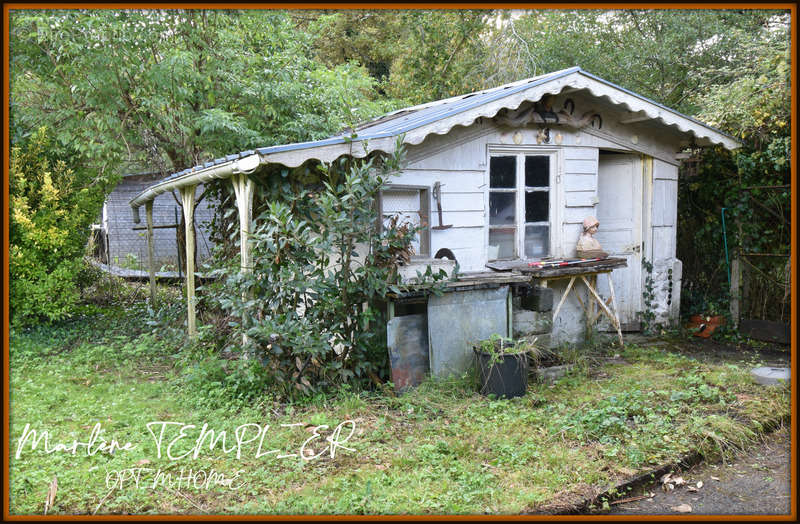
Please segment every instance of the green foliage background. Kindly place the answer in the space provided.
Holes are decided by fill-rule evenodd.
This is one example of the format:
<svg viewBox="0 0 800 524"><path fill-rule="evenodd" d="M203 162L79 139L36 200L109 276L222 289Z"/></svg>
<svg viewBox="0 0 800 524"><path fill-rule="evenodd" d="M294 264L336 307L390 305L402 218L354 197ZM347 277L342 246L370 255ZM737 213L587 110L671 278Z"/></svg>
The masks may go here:
<svg viewBox="0 0 800 524"><path fill-rule="evenodd" d="M47 128L41 128L10 152L10 214L9 233L10 255L9 261L10 273L9 299L12 319L18 323L59 320L66 318L79 299L76 283L83 266L83 255L89 232L89 226L96 217L112 181L94 178L93 170L70 167L76 165L77 154L52 145Z"/></svg>
<svg viewBox="0 0 800 524"><path fill-rule="evenodd" d="M726 301L727 275L722 241L721 208L730 213L727 235L731 250L741 245L758 252L786 252L789 192L753 192L750 201L743 197L743 187L789 183L789 11L758 9L497 10L493 9L337 10L72 9L10 11L11 142L22 147L40 127L46 127L54 147L74 152L64 171L92 173L106 193L113 187L108 182L123 173L156 169L165 175L228 154L257 147L319 139L389 110L473 91L577 65L594 74L719 127L742 140L745 147L734 155L717 150L704 152L698 177L681 181L678 258L684 259L685 306L693 308ZM219 203L216 241L226 243L232 200L228 184L210 184ZM780 294L780 262L763 260L759 269L773 284L770 293ZM61 187L61 171L52 173L53 185Z"/></svg>

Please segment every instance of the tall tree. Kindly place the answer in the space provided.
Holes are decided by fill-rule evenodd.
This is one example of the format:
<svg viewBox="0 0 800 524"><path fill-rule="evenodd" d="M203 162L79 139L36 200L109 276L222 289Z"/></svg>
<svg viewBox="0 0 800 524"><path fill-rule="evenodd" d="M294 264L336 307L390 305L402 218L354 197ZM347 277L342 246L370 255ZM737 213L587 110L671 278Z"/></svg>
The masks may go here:
<svg viewBox="0 0 800 524"><path fill-rule="evenodd" d="M316 55L328 64L338 64L353 60L366 67L380 83L381 92L402 104L416 104L470 92L483 87L486 71L483 66L488 52L489 36L493 28L490 22L497 16L493 10L414 9L410 10L363 10L292 12L298 25L319 36L314 43Z"/></svg>
<svg viewBox="0 0 800 524"><path fill-rule="evenodd" d="M773 10L693 10L653 9L649 10L543 10L529 11L508 20L504 27L505 45L496 45L495 69L499 70L499 64L506 64L505 72L500 74L502 80L509 81L578 65L590 72L664 104L690 114L695 114L699 107L692 101L710 85L728 82L734 79L731 67L751 59L745 44L771 22L771 18L778 12Z"/></svg>
<svg viewBox="0 0 800 524"><path fill-rule="evenodd" d="M15 143L40 126L48 127L56 143L72 149L104 179L129 171L154 170L167 174L224 155L257 147L323 138L345 124L360 121L385 109L375 97L375 81L360 67L344 62L330 68L313 59L310 34L295 29L285 11L267 10L79 10L11 11L11 105Z"/></svg>
<svg viewBox="0 0 800 524"><path fill-rule="evenodd" d="M742 302L742 317L786 321L790 310L789 251L791 235L790 166L791 124L790 88L791 84L789 14L777 14L762 30L751 33L742 44L742 53L750 58L734 64L726 64L724 73L734 80L711 84L694 102L702 109L699 118L728 132L742 141L742 147L732 154L718 149L703 152L701 165L696 176L682 178L679 188L679 219L681 226L678 237L679 256L684 259L684 281L691 282L693 293L685 294L688 304L695 305L699 312L715 302L725 301L728 286L726 262L719 249L726 241L731 254L758 253L762 256L739 256L740 262L747 274L748 300ZM728 218L726 233L720 225L723 207Z"/></svg>
<svg viewBox="0 0 800 524"><path fill-rule="evenodd" d="M330 69L311 59L310 36L294 29L285 11L265 10L237 11L207 10L69 10L65 11L12 11L11 38L12 109L18 129L29 130L47 123L60 143L70 143L95 161L101 169L116 168L122 162L159 167L165 172L195 165L216 156L255 147L317 138L336 130L342 123L370 115L383 109L372 101L374 83L363 69L344 63Z"/></svg>

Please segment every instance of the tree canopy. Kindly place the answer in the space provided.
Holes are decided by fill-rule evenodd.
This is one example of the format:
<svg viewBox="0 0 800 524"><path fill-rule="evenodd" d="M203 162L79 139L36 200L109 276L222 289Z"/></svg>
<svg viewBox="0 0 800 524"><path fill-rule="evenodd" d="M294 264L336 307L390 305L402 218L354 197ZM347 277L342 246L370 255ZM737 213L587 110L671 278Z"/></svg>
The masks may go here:
<svg viewBox="0 0 800 524"><path fill-rule="evenodd" d="M11 24L11 99L17 137L41 125L49 125L60 144L71 144L100 168L126 169L119 162L167 171L189 167L218 156L255 147L319 138L337 130L342 124L370 117L384 109L374 95L375 82L361 67L344 62L329 68L312 59L311 35L295 29L286 12L271 10L87 10L21 11L13 13Z"/></svg>
<svg viewBox="0 0 800 524"><path fill-rule="evenodd" d="M706 122L742 139L745 146L736 156L706 155L706 168L682 189L683 221L710 235L715 225L706 210L729 206L744 225L760 222L736 196L742 185L789 183L790 107L789 11L766 9L570 9L498 10L448 9L378 10L71 9L73 10L10 10L10 91L11 141L20 154L44 148L69 152L59 157L69 164L50 171L55 187L68 187L56 179L61 176L81 179L80 187L103 187L107 192L120 174L145 170L170 173L231 153L258 147L324 138L342 128L399 107L441 99L577 65L587 71ZM758 236L758 250L781 245L786 227ZM43 194L44 178L26 180L31 195ZM693 192L698 184L710 186L702 198ZM28 171L19 167L11 177L29 177ZM779 207L785 203L778 194L769 194ZM699 237L687 240L686 246L701 245ZM709 266L710 257L697 266Z"/></svg>

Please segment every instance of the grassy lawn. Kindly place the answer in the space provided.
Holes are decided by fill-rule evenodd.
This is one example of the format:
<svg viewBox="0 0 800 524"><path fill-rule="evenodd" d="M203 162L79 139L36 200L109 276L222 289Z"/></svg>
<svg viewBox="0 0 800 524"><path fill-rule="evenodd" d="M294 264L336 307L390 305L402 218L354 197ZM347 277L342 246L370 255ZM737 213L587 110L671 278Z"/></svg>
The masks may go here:
<svg viewBox="0 0 800 524"><path fill-rule="evenodd" d="M642 472L679 459L694 449L710 455L754 440L765 425L790 414L790 398L786 389L756 386L747 374L753 365L709 364L653 347L631 346L618 354L579 360L571 373L553 385L531 382L524 398L492 401L477 394L470 378L428 382L399 398L386 391L356 393L347 389L300 404L277 404L264 394L264 401L246 404L209 399L187 376L179 348L150 334L142 314L131 311L105 316L92 315L54 328L11 332L10 513L41 514L51 481L57 477L56 502L47 514L171 513L260 514L455 514L550 512L572 507ZM58 444L86 443L98 422L107 441L130 442L133 449L90 453L79 444L75 452L51 449ZM33 450L30 439L14 458L26 424L39 432L48 431L50 454L42 442ZM227 437L211 449L212 436L196 447L203 425ZM160 457L155 437L161 437ZM242 442L237 449L236 428Z"/></svg>

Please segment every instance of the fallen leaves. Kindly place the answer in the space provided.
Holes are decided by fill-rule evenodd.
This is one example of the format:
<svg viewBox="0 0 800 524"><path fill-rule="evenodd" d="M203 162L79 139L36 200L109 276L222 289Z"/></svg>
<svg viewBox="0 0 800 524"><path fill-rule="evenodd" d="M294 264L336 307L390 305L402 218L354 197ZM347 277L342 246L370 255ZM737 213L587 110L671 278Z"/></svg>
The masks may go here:
<svg viewBox="0 0 800 524"><path fill-rule="evenodd" d="M660 480L662 484L662 489L665 491L671 491L677 487L680 487L686 485L686 481L681 476L675 475L671 472L662 476Z"/></svg>

